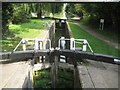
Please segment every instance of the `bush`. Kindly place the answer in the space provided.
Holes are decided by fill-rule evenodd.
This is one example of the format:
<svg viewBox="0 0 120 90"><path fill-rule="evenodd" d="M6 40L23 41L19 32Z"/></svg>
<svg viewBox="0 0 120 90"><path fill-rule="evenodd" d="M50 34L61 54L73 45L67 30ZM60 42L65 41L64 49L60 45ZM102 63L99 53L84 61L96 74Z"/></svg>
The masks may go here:
<svg viewBox="0 0 120 90"><path fill-rule="evenodd" d="M13 24L25 23L30 21L31 15L26 13L23 9L22 7L19 7L15 9L14 10L12 21Z"/></svg>
<svg viewBox="0 0 120 90"><path fill-rule="evenodd" d="M25 13L21 13L13 17L12 22L14 24L25 23L30 21L30 15L29 15Z"/></svg>
<svg viewBox="0 0 120 90"><path fill-rule="evenodd" d="M95 17L97 16L92 16L88 15L90 16L87 15L86 17L85 15L81 21L83 24L93 26L94 27L95 26L99 26L99 18Z"/></svg>

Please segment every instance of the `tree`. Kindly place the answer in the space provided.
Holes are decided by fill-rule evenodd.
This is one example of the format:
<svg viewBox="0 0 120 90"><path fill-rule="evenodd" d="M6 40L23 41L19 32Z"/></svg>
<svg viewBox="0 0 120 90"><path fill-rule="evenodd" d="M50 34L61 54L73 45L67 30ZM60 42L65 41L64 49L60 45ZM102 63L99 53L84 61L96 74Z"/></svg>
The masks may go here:
<svg viewBox="0 0 120 90"><path fill-rule="evenodd" d="M12 19L13 13L13 5L10 3L4 3L3 1L2 6L2 36L3 36L7 33L9 32L9 28L8 25L11 19Z"/></svg>
<svg viewBox="0 0 120 90"><path fill-rule="evenodd" d="M67 12L70 12L75 14L80 15L81 12L88 17L89 17L89 24L94 24L92 23L96 24L100 24L99 23L100 18L104 18L105 22L105 27L113 28L111 29L113 30L117 30L120 28L118 27L120 22L120 16L119 18L120 12L120 2L115 2L117 3L82 3L76 4L72 3L68 4L67 8Z"/></svg>
<svg viewBox="0 0 120 90"><path fill-rule="evenodd" d="M30 9L27 13L26 8L25 6L28 4L24 4L18 3L17 4L13 4L13 10L12 23L15 24L24 23L30 21L31 16ZM30 6L32 4L29 4L29 8Z"/></svg>

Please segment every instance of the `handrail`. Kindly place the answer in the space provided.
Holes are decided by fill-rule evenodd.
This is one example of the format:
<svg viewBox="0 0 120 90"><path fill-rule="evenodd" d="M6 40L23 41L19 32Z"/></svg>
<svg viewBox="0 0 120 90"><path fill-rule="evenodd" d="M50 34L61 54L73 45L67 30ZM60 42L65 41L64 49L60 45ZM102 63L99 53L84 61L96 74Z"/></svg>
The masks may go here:
<svg viewBox="0 0 120 90"><path fill-rule="evenodd" d="M89 43L88 44L88 40L87 42L88 46L91 52L94 53Z"/></svg>
<svg viewBox="0 0 120 90"><path fill-rule="evenodd" d="M30 40L35 41L37 39L35 38L23 38L18 44L13 51L14 52L15 52L17 48L18 48L22 41L22 40L29 41ZM37 38L38 41L45 41L45 40L49 42L49 49L51 49L51 40L49 39L41 39Z"/></svg>
<svg viewBox="0 0 120 90"><path fill-rule="evenodd" d="M75 42L74 41L74 45L76 43L82 44L84 43L81 43L85 41L88 43L85 43L89 46L88 47L92 53L94 53L93 50L90 45L86 39L74 39ZM59 49L60 47L61 41L63 40L67 41L70 40L68 41L72 40L67 38L63 39L60 38L58 44ZM83 41L81 42L78 41Z"/></svg>
<svg viewBox="0 0 120 90"><path fill-rule="evenodd" d="M94 53L90 45L86 39L74 39L78 41L83 41L86 40L87 42L87 44L91 52ZM76 42L78 43L80 42Z"/></svg>
<svg viewBox="0 0 120 90"><path fill-rule="evenodd" d="M21 44L22 40L18 43L18 44L13 51L14 53L20 44Z"/></svg>

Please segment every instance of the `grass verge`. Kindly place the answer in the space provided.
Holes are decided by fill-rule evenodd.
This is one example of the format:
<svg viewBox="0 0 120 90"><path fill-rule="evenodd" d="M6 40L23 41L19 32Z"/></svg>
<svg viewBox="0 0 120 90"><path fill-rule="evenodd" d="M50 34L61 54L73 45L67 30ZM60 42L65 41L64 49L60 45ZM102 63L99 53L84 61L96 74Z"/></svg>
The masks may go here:
<svg viewBox="0 0 120 90"><path fill-rule="evenodd" d="M119 43L120 43L120 39L119 36L118 38L119 34L117 30L112 30L111 26L108 27L104 26L103 30L100 30L99 27L99 20L95 21L97 20L92 20L92 18L87 16L83 16L85 17L80 21L80 24L86 25L90 28L92 29L90 30L94 30L93 31L102 35L106 37L106 38L110 38L110 39ZM94 22L90 22L90 20L92 21ZM106 23L105 22L105 24L106 24Z"/></svg>
<svg viewBox="0 0 120 90"><path fill-rule="evenodd" d="M19 25L14 24L10 24L9 27L9 32L5 38L4 36L0 42L2 42L2 51L5 52L12 51L16 46L22 38L33 38L40 37L41 34L43 30L45 30L48 26L48 25L50 22L50 20L46 20L33 19L29 22L27 23L17 24Z"/></svg>
<svg viewBox="0 0 120 90"><path fill-rule="evenodd" d="M119 57L120 55L119 56L120 50L116 49L113 47L109 45L101 40L98 39L87 32L82 29L77 25L72 22L69 22L70 27L72 31L74 38L85 39L87 39L91 46L94 52L97 53L109 55L115 56Z"/></svg>

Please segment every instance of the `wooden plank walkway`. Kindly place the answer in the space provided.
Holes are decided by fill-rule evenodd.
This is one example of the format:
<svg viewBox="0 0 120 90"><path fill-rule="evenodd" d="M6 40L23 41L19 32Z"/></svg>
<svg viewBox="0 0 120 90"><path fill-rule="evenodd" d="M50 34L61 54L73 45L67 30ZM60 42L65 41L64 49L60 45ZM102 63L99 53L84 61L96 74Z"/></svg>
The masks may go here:
<svg viewBox="0 0 120 90"><path fill-rule="evenodd" d="M10 63L0 64L0 68L1 66L0 70L1 74L0 72L0 77L2 77L0 80L1 81L0 85L0 89L5 88L22 88L25 81L26 77L28 77L28 73L29 69L28 63L25 61L21 61L23 62L14 62Z"/></svg>
<svg viewBox="0 0 120 90"><path fill-rule="evenodd" d="M85 59L85 61L81 66L81 64L77 67L79 71L79 76L82 86L82 88L94 88L92 89L101 88L106 88L104 89L109 88L118 88L120 89L120 87L118 85L118 83L119 85L118 80L120 76L120 74L117 74L120 72L118 68L118 65L109 64L107 63L99 62L88 60L86 61Z"/></svg>

